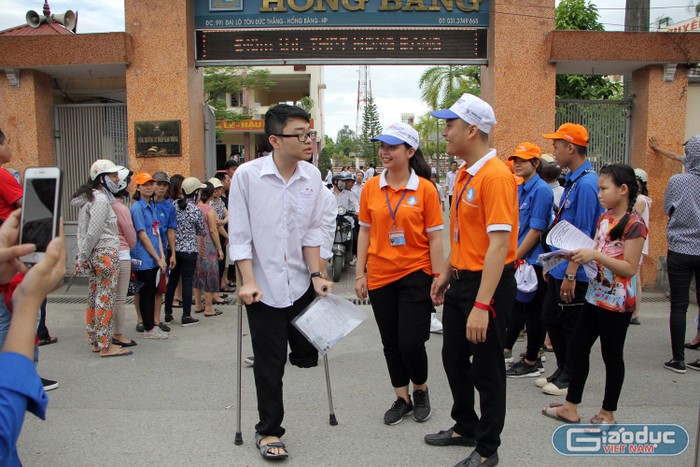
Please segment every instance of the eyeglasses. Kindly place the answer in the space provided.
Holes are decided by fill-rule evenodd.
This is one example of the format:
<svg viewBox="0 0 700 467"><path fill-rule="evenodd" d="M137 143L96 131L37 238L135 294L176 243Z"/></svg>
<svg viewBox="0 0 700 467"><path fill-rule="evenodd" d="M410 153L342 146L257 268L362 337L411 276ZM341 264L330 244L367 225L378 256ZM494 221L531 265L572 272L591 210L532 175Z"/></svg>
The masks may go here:
<svg viewBox="0 0 700 467"><path fill-rule="evenodd" d="M310 139L311 141L315 141L317 137L317 133L316 131L312 131L308 133L288 134L275 134L272 136L283 137L295 137L297 138L299 142L305 142Z"/></svg>

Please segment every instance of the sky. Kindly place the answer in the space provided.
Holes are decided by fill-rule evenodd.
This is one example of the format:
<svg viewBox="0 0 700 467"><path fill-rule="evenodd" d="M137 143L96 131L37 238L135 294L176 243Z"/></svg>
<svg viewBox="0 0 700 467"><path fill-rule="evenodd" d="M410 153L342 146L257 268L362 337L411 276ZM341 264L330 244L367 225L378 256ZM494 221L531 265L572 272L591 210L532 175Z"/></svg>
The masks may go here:
<svg viewBox="0 0 700 467"><path fill-rule="evenodd" d="M373 96L378 108L381 124L385 128L393 122L399 121L401 113L413 113L417 118L428 110L427 106L421 101L417 83L426 66L370 66L370 76ZM324 80L327 86L325 94L325 133L335 139L338 130L348 124L354 131L357 119L356 110L357 106L358 66L327 66L324 72ZM78 33L125 31L124 19L123 0L49 0L52 13L62 13L69 9L78 12ZM24 24L26 11L33 10L41 13L44 0L0 0L0 30ZM680 22L694 15L687 9L692 0L651 0L651 21L663 15L668 16L675 22ZM598 6L601 21L607 30L622 30L624 26L624 14L625 0L599 0L592 2Z"/></svg>

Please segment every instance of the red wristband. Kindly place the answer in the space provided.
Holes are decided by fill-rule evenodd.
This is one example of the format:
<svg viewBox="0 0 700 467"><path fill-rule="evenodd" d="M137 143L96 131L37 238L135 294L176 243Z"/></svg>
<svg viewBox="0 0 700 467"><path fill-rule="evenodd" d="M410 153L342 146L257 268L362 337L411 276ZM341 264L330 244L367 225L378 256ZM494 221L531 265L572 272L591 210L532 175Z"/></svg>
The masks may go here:
<svg viewBox="0 0 700 467"><path fill-rule="evenodd" d="M433 273L432 276L434 278L439 278L440 274L441 273Z"/></svg>
<svg viewBox="0 0 700 467"><path fill-rule="evenodd" d="M489 304L485 304L481 302L475 301L473 305L474 308L477 308L482 310L489 311L490 311L495 319L496 315L496 312L492 305L493 305L494 301L494 299L492 299Z"/></svg>

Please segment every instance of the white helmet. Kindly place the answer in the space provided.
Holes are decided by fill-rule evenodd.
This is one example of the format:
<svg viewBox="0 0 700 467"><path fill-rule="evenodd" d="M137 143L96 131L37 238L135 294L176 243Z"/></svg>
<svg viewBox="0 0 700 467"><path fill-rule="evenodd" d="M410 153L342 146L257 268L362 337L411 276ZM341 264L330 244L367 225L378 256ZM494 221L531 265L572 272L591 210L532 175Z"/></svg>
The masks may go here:
<svg viewBox="0 0 700 467"><path fill-rule="evenodd" d="M119 191L126 189L128 185L128 181L127 180L129 176L133 174L133 172L127 168L123 167L119 169L117 173L119 178L117 185Z"/></svg>
<svg viewBox="0 0 700 467"><path fill-rule="evenodd" d="M93 163L90 169L90 176L93 181L97 179L100 175L105 174L116 173L124 167L114 164L112 161L104 159L99 159Z"/></svg>
<svg viewBox="0 0 700 467"><path fill-rule="evenodd" d="M640 180L644 183L648 183L648 175L646 171L640 168L635 168L634 171L636 178Z"/></svg>

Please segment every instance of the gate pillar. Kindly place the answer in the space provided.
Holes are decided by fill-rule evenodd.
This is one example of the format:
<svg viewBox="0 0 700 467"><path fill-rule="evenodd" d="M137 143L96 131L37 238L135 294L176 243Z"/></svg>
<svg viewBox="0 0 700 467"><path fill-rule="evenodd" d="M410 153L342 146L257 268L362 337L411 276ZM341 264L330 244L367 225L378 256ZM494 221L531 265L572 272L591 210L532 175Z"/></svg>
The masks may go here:
<svg viewBox="0 0 700 467"><path fill-rule="evenodd" d="M125 0L125 20L126 32L132 36L132 49L129 54L130 62L126 67L127 111L130 168L135 172L144 171L165 171L170 175L177 173L204 179L205 175L203 92L203 71L194 68L195 42L193 11L193 0L166 2L159 0ZM136 157L134 123L138 121L155 121L160 120L181 120L181 157Z"/></svg>
<svg viewBox="0 0 700 467"><path fill-rule="evenodd" d="M522 3L511 0L492 0L488 39L488 66L482 66L481 92L484 99L493 106L498 123L491 134L491 145L497 149L501 158L507 158L519 142L527 140L541 146L544 152L551 152L551 142L542 138L540 134L555 131L555 98L556 66L548 62L545 40L546 34L554 28L555 0L533 0L523 7Z"/></svg>

